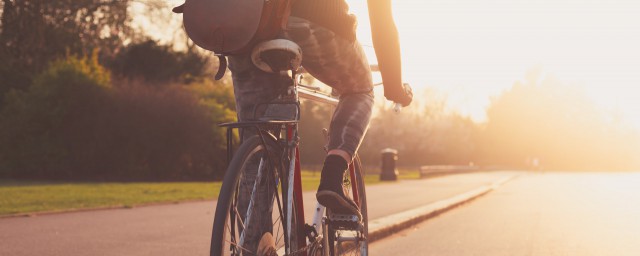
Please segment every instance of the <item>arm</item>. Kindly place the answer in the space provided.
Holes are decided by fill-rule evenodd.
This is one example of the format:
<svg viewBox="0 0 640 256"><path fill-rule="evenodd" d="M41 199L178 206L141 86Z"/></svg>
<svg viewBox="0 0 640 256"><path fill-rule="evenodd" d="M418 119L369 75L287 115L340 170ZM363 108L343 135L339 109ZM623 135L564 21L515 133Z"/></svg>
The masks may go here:
<svg viewBox="0 0 640 256"><path fill-rule="evenodd" d="M412 95L405 91L402 81L401 66L401 54L397 28L393 19L391 7L391 0L368 0L369 17L371 25L373 44L384 85L384 94L387 99L401 104L405 106L409 105L412 99Z"/></svg>

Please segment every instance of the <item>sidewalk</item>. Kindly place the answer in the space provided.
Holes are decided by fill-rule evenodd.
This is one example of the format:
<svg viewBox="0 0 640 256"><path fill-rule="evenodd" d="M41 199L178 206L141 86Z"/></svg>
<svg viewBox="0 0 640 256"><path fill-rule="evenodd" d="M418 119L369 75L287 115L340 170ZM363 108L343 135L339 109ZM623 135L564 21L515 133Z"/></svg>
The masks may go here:
<svg viewBox="0 0 640 256"><path fill-rule="evenodd" d="M210 235L215 202L209 201L134 208L81 212L30 217L6 218L0 220L0 255L12 255L16 256L27 255L208 255ZM428 205L440 200L447 199L479 188L488 186L499 180L514 176L516 172L488 172L448 176L431 179L403 181L367 187L370 223L378 219ZM315 205L314 192L304 193L305 201L305 217L310 221Z"/></svg>

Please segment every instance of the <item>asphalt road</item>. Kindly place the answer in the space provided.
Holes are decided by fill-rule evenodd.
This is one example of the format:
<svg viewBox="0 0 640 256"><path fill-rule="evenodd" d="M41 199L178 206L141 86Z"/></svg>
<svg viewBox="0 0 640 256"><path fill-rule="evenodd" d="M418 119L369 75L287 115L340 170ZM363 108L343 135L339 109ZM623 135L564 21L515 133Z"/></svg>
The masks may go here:
<svg viewBox="0 0 640 256"><path fill-rule="evenodd" d="M0 219L0 255L22 256L27 255L62 255L66 256L81 255L208 255L209 245L213 214L215 210L215 202L211 201L110 210L105 210L25 217L5 218ZM506 177L512 176L515 172L490 172L447 176L433 179L404 181L367 187L370 218L374 219L421 206L484 186ZM305 206L306 218L310 220L315 201L314 192L305 193Z"/></svg>
<svg viewBox="0 0 640 256"><path fill-rule="evenodd" d="M511 256L528 255L552 256L557 255L577 255L581 256L598 255L606 256L629 255L640 255L640 173L547 173L532 175L522 175L489 194L456 209L422 223L413 228L374 243L370 247L371 255L507 255Z"/></svg>

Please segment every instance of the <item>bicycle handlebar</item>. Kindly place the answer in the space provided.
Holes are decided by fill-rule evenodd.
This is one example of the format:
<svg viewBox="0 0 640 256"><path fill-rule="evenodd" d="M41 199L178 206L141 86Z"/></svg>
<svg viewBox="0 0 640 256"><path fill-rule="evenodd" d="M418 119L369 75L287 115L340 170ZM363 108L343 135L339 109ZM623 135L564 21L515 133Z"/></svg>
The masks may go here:
<svg viewBox="0 0 640 256"><path fill-rule="evenodd" d="M403 107L402 104L395 102L394 101L393 107L393 111L397 113L401 111ZM403 83L404 89L407 91L412 92L412 88L409 83ZM377 83L375 83L374 86L379 86L384 84L381 82Z"/></svg>
<svg viewBox="0 0 640 256"><path fill-rule="evenodd" d="M312 92L319 90L319 88L298 84L304 89L300 90L299 88L300 95L301 97L334 105L337 105L337 100L331 97L332 96L323 95L319 97L317 96L318 92ZM397 113L401 111L403 107L401 103L394 102L393 107L392 106L393 111ZM406 91L412 92L412 89L409 83L402 83ZM378 65L370 65L373 72L379 71ZM295 73L301 74L306 72L303 67L299 67L301 68ZM373 85L378 87L384 83L380 82Z"/></svg>
<svg viewBox="0 0 640 256"><path fill-rule="evenodd" d="M394 103L393 108L394 112L398 113L399 112L402 110L402 105L399 103Z"/></svg>

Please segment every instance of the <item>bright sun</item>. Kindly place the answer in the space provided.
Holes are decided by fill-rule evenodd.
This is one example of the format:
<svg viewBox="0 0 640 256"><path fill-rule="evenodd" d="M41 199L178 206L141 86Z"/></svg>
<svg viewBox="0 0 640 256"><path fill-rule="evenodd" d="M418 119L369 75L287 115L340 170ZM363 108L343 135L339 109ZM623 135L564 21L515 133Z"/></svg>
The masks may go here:
<svg viewBox="0 0 640 256"><path fill-rule="evenodd" d="M538 67L561 80L584 87L598 104L606 111L620 113L636 126L640 128L640 103L637 99L640 85L640 34L640 20L636 17L640 10L640 2L628 1L597 0L591 1L555 0L502 1L498 0L449 0L417 1L393 1L395 17L400 31L403 56L403 72L405 79L417 89L430 87L447 93L452 107L480 121L484 119L484 109L489 103L489 98L512 86L515 81L522 80L527 70ZM352 10L359 18L359 36L371 59L375 63L370 37L365 0L348 0Z"/></svg>

